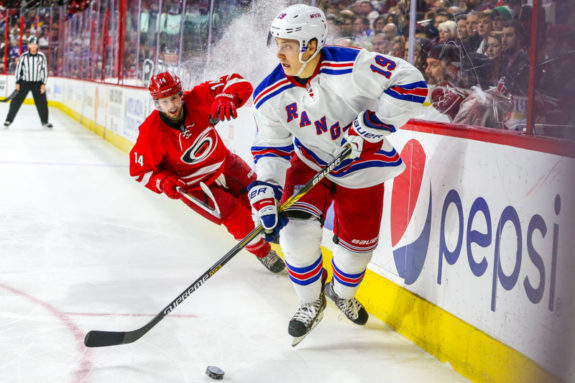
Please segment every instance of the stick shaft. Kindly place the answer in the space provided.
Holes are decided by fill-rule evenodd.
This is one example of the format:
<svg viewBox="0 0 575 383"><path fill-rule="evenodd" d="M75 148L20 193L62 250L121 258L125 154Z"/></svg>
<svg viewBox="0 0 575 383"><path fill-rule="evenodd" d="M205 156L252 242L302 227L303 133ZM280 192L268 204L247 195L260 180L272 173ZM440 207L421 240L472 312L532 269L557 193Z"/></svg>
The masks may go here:
<svg viewBox="0 0 575 383"><path fill-rule="evenodd" d="M142 327L136 330L125 332L103 331L95 330L89 331L86 335L84 342L87 347L98 347L132 343L143 336L187 298L191 294L200 287L247 245L259 235L263 230L262 225L258 225L245 237L205 272L150 321ZM278 210L285 211L299 200L310 190L322 180L348 156L351 152L350 146L346 145L343 150L333 161L328 164L303 186L299 191L284 202Z"/></svg>

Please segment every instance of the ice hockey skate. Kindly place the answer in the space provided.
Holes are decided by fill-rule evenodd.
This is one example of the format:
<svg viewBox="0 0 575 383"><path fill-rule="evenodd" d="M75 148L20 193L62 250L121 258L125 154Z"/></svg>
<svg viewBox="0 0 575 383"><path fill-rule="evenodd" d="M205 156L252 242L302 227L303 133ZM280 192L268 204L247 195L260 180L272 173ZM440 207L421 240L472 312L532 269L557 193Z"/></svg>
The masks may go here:
<svg viewBox="0 0 575 383"><path fill-rule="evenodd" d="M285 269L285 263L278 255L274 250L270 250L266 256L257 258L268 270L274 273L278 273Z"/></svg>
<svg viewBox="0 0 575 383"><path fill-rule="evenodd" d="M333 281L331 281L325 285L325 293L329 299L333 301L336 305L346 316L350 320L354 323L360 325L365 325L368 319L369 315L363 306L358 300L354 298L348 299L340 298L335 292L333 288Z"/></svg>
<svg viewBox="0 0 575 383"><path fill-rule="evenodd" d="M293 336L292 347L297 346L311 331L321 320L326 306L326 299L323 290L318 298L318 299L310 303L302 303L295 314L289 322L288 333Z"/></svg>

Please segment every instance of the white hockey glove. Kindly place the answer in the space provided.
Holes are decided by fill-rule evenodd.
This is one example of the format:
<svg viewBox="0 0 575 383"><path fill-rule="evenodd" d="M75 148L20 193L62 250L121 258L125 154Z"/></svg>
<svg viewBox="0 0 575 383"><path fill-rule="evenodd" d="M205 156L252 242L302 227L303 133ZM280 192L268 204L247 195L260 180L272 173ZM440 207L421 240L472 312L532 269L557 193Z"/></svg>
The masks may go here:
<svg viewBox="0 0 575 383"><path fill-rule="evenodd" d="M356 134L366 141L371 143L375 143L383 141L384 137L396 131L394 126L383 123L377 116L375 112L367 110L360 112L353 122L352 127Z"/></svg>
<svg viewBox="0 0 575 383"><path fill-rule="evenodd" d="M363 148L364 139L358 136L353 129L349 128L345 133L342 142L342 146L345 146L346 143L349 143L352 151L349 156L350 159L355 159L360 158ZM338 152L339 154L339 149Z"/></svg>
<svg viewBox="0 0 575 383"><path fill-rule="evenodd" d="M278 214L278 205L283 191L280 186L262 181L255 181L249 185L249 197L252 208L252 213L255 225L262 224L266 233L265 238L268 242L275 240L279 234L279 231L286 225L288 220L286 214Z"/></svg>
<svg viewBox="0 0 575 383"><path fill-rule="evenodd" d="M352 159L356 159L360 158L361 154L368 152L370 153L375 152L381 147L381 143L385 136L396 130L393 126L387 125L381 122L374 112L367 110L360 113L354 120L351 127L346 132L342 141L342 145L349 143L352 149L352 151L349 157Z"/></svg>

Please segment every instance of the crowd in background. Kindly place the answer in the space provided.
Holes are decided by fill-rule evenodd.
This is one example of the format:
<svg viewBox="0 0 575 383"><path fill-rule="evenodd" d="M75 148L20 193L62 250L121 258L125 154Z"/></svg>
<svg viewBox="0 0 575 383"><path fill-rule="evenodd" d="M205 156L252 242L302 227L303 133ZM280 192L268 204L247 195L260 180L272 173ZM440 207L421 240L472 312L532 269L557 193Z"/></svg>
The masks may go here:
<svg viewBox="0 0 575 383"><path fill-rule="evenodd" d="M525 129L529 79L532 9L524 0L424 0L417 3L416 39L413 48L414 63L424 74L431 87L430 103L453 123L519 130ZM571 106L575 90L575 3L565 0L543 1L536 33L540 48L537 52L535 73L536 107L537 123L552 126L571 126L571 138L575 133L575 115ZM359 47L408 60L410 46L408 41L410 0L384 0L380 1L360 0L325 0L318 3L329 21L329 44ZM570 130L561 130L566 135Z"/></svg>
<svg viewBox="0 0 575 383"><path fill-rule="evenodd" d="M411 46L409 40L410 0L304 0L324 10L329 26L328 44L359 47L408 60L412 49L413 64L422 71L431 89L429 101L438 112L439 120L460 124L517 130L523 130L526 124L532 40L531 26L533 10L526 0L418 0L416 8L415 43ZM127 3L123 44L116 43L120 34L119 0L74 1L83 10L70 13L65 7L38 8L30 10L0 9L0 35L5 36L8 27L8 38L1 43L0 52L5 53L0 65L1 73L12 73L30 35L38 36L40 48L48 58L50 74L99 81L114 81L130 85L145 86L151 74L160 70L173 70L185 78L187 73L199 73L207 61L208 47L219 39L233 20L243 13L254 11L260 2L252 0L183 0L141 0ZM575 134L575 109L570 106L575 93L575 3L571 0L543 0L537 23L536 39L539 47L535 61L535 124L546 128L534 133L574 138Z"/></svg>

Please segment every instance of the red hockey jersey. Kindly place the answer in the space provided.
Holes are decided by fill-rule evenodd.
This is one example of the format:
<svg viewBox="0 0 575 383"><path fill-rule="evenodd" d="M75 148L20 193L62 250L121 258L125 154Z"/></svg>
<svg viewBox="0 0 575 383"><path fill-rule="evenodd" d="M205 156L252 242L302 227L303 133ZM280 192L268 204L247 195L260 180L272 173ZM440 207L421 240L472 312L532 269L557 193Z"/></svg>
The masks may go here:
<svg viewBox="0 0 575 383"><path fill-rule="evenodd" d="M208 185L214 182L223 170L223 165L229 151L214 127L209 122L212 106L215 96L221 93L232 94L238 96L238 107L244 104L250 97L253 89L250 83L237 74L233 74L221 77L217 80L203 83L196 86L190 91L184 93L183 100L185 111L185 118L179 129L171 127L163 121L158 110L153 111L139 128L139 135L135 145L130 153L130 175L156 193L161 193L160 184L163 178L170 174L175 175L186 183L185 190L189 192L198 187L200 180Z"/></svg>

